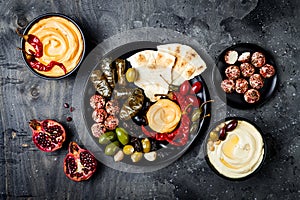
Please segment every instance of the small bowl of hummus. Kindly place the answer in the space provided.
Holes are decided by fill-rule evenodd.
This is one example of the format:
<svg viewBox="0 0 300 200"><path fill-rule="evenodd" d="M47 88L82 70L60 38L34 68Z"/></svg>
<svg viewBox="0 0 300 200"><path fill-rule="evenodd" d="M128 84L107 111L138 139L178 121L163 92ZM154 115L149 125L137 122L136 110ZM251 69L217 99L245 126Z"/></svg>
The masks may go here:
<svg viewBox="0 0 300 200"><path fill-rule="evenodd" d="M22 35L21 46L22 44L23 57L29 70L39 77L47 79L60 79L70 75L72 73L78 68L82 61L85 53L85 39L82 31L75 21L67 16L57 13L48 13L37 17L30 22L25 29Z"/></svg>
<svg viewBox="0 0 300 200"><path fill-rule="evenodd" d="M214 124L208 134L204 145L205 159L214 172L224 178L232 180L242 180L249 177L259 170L266 156L266 144L262 135L262 131L253 123L246 119L238 117L227 118Z"/></svg>

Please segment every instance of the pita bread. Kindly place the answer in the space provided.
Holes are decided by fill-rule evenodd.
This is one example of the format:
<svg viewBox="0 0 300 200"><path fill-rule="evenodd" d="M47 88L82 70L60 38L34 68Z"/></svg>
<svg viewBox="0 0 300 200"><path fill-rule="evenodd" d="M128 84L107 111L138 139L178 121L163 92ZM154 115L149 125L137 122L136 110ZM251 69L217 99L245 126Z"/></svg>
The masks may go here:
<svg viewBox="0 0 300 200"><path fill-rule="evenodd" d="M168 53L176 57L176 60L175 65L172 70L172 84L175 85L181 85L185 80L189 80L200 74L206 69L206 65L202 58L199 55L194 49L189 46L176 43L172 43L172 44L161 45L157 46L158 51Z"/></svg>
<svg viewBox="0 0 300 200"><path fill-rule="evenodd" d="M175 57L167 53L150 50L145 50L137 53L133 55L127 59L130 63L133 68L135 68L138 73L138 78L134 82L135 85L143 89L147 97L152 101L156 101L161 97L155 97L154 95L159 93L162 94L167 94L169 90L169 85L172 81L171 72L175 62Z"/></svg>

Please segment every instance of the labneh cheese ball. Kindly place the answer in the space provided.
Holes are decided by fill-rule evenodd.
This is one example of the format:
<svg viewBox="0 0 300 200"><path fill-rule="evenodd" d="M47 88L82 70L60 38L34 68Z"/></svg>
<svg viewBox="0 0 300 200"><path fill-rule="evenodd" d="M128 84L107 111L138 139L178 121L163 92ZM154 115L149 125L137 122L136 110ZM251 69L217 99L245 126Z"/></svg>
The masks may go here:
<svg viewBox="0 0 300 200"><path fill-rule="evenodd" d="M238 57L238 61L243 63L248 62L250 61L251 53L249 52L244 52Z"/></svg>
<svg viewBox="0 0 300 200"><path fill-rule="evenodd" d="M260 97L260 95L259 91L258 91L255 89L250 89L244 94L244 98L247 103L251 103L251 104L256 102L259 101Z"/></svg>
<svg viewBox="0 0 300 200"><path fill-rule="evenodd" d="M226 52L224 59L227 64L233 64L237 61L238 57L238 52L237 52L233 50L230 50Z"/></svg>
<svg viewBox="0 0 300 200"><path fill-rule="evenodd" d="M240 77L240 68L238 66L232 65L228 67L227 67L225 71L226 76L230 79L234 80Z"/></svg>
<svg viewBox="0 0 300 200"><path fill-rule="evenodd" d="M236 92L241 94L245 93L248 89L248 81L242 78L240 78L236 80L236 83L235 88Z"/></svg>
<svg viewBox="0 0 300 200"><path fill-rule="evenodd" d="M265 78L269 78L273 76L275 74L275 70L273 66L269 64L265 64L264 66L260 68L260 72L261 76Z"/></svg>
<svg viewBox="0 0 300 200"><path fill-rule="evenodd" d="M253 67L258 67L258 68L263 66L266 62L266 59L264 54L260 52L255 52L254 54L253 52L251 59L251 63L255 66Z"/></svg>
<svg viewBox="0 0 300 200"><path fill-rule="evenodd" d="M224 79L226 80L223 80L221 84L221 88L227 93L232 93L235 89L235 84L234 80L228 79Z"/></svg>
<svg viewBox="0 0 300 200"><path fill-rule="evenodd" d="M248 63L242 63L240 66L240 68L242 76L247 77L249 77L255 73L255 69L252 64Z"/></svg>
<svg viewBox="0 0 300 200"><path fill-rule="evenodd" d="M250 78L249 80L250 84L251 87L255 89L259 89L263 87L264 83L263 78L259 75L261 74L253 74Z"/></svg>

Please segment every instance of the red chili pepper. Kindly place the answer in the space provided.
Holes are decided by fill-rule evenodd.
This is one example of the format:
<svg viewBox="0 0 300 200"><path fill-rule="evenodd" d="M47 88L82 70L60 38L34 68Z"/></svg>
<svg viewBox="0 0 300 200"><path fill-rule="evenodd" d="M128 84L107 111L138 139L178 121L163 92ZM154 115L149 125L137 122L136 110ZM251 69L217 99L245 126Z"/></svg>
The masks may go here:
<svg viewBox="0 0 300 200"><path fill-rule="evenodd" d="M17 34L21 37L32 46L35 50L35 52L31 50L29 50L32 55L33 55L37 58L39 58L43 56L43 45L39 38L36 36L31 34L25 35L20 34L18 30L16 30Z"/></svg>
<svg viewBox="0 0 300 200"><path fill-rule="evenodd" d="M57 61L52 61L47 65L45 65L41 63L37 60L36 60L34 56L30 54L27 54L25 51L26 55L26 58L30 66L34 69L36 69L40 71L49 71L56 65L60 67L64 72L66 74L67 71L64 65L62 64L64 63L55 62Z"/></svg>
<svg viewBox="0 0 300 200"><path fill-rule="evenodd" d="M174 131L177 131L177 134L173 140L167 142L175 146L182 146L186 144L189 138L190 120L187 114L183 114L182 117L180 126Z"/></svg>

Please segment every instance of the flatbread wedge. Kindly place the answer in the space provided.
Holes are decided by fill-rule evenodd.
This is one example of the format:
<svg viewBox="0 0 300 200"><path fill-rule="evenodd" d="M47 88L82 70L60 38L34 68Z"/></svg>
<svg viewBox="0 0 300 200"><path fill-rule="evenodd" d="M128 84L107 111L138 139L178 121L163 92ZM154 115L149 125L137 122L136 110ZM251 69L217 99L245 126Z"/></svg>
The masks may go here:
<svg viewBox="0 0 300 200"><path fill-rule="evenodd" d="M194 49L189 46L176 43L171 43L173 44L169 44L161 45L157 46L158 51L168 53L176 57L176 61L174 66L172 70L172 84L175 85L181 85L185 80L189 80L202 73L206 68L206 64L200 56Z"/></svg>
<svg viewBox="0 0 300 200"><path fill-rule="evenodd" d="M147 97L152 101L156 101L161 97L155 97L155 94L159 93L163 94L167 94L169 90L169 85L172 81L171 76L171 72L175 62L175 57L167 53L150 50L145 50L137 53L128 58L127 61L129 61L132 67L137 71L138 75L137 79L134 82L135 85L143 89Z"/></svg>

